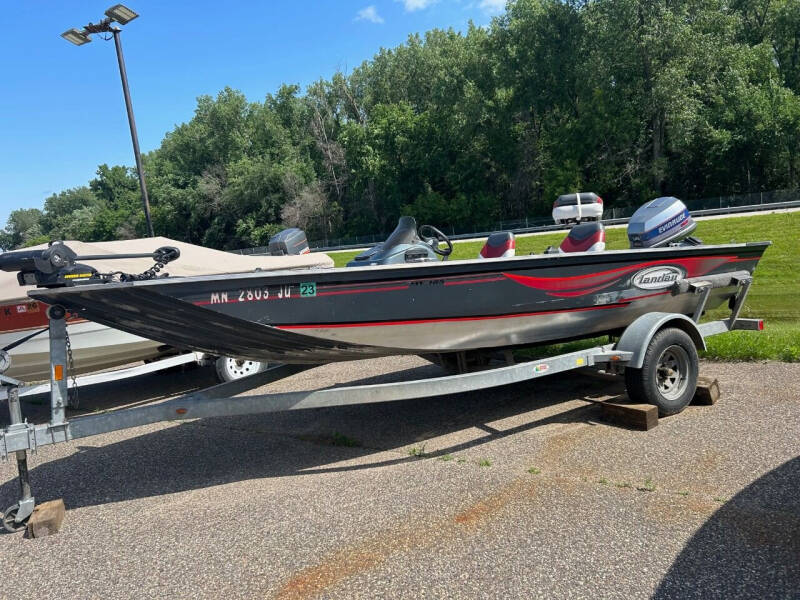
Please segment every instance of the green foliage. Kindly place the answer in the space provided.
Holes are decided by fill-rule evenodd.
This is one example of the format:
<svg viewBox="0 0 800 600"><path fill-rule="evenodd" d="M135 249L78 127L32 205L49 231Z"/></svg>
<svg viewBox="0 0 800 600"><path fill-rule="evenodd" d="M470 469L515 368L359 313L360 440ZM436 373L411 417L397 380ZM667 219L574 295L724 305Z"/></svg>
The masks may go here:
<svg viewBox="0 0 800 600"><path fill-rule="evenodd" d="M470 25L464 33L440 29L410 36L400 47L382 50L351 72L315 82L302 92L297 85L284 85L261 101L251 102L240 92L227 87L214 97L201 95L191 119L167 133L160 147L144 157L155 231L167 237L224 249L263 244L281 226L302 226L312 240L388 232L402 214L410 213L445 230L479 230L505 219L547 214L556 195L581 190L601 192L607 206L636 204L663 193L689 198L780 188L797 189L800 179L800 4L795 0L688 0L668 3L637 0L516 0L486 28ZM90 184L48 197L42 211L14 211L0 237L3 249L55 238L101 240L145 234L136 172L128 167L101 165Z"/></svg>
<svg viewBox="0 0 800 600"><path fill-rule="evenodd" d="M30 209L20 209L12 211L9 216L6 226L3 231L0 231L0 247L4 250L8 250L31 244L43 236L42 227L43 213L38 209L32 208Z"/></svg>

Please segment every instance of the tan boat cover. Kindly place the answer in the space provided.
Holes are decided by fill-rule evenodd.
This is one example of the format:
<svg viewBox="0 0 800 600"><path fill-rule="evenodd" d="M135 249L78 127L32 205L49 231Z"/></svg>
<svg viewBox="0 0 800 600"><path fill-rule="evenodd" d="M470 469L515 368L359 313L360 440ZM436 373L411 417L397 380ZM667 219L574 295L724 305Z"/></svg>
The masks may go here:
<svg viewBox="0 0 800 600"><path fill-rule="evenodd" d="M259 268L263 270L273 270L303 268L333 268L333 260L324 253L311 253L303 255L281 256L265 256L241 255L207 248L173 240L163 237L148 238L102 242L64 241L79 256L84 255L140 253L151 252L162 246L173 246L179 248L181 254L179 259L167 265L162 271L175 276L186 276L249 272ZM141 273L153 265L153 260L149 258L139 259L106 259L98 261L79 261L94 267L101 272L121 271L129 273ZM19 287L15 273L0 271L0 302L5 303L26 300L29 287ZM47 248L47 243L30 249Z"/></svg>

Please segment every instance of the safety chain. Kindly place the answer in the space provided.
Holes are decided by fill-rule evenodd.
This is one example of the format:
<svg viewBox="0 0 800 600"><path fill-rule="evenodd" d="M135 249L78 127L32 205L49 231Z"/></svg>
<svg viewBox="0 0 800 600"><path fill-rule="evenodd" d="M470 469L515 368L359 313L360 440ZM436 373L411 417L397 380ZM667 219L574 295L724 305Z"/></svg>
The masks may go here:
<svg viewBox="0 0 800 600"><path fill-rule="evenodd" d="M140 281L154 279L158 276L159 271L165 266L165 263L157 262L152 267L139 274L122 274L120 278L121 281Z"/></svg>
<svg viewBox="0 0 800 600"><path fill-rule="evenodd" d="M178 248L168 247L163 247L156 250L154 254L155 264L150 268L139 274L132 274L120 273L120 281L140 281L154 279L158 277L158 273L164 268L166 264L179 257L180 254Z"/></svg>
<svg viewBox="0 0 800 600"><path fill-rule="evenodd" d="M68 366L67 378L71 378L72 384L71 388L68 383L67 398L67 406L68 406L76 410L79 406L78 387L71 344L70 335L65 327L65 336Z"/></svg>

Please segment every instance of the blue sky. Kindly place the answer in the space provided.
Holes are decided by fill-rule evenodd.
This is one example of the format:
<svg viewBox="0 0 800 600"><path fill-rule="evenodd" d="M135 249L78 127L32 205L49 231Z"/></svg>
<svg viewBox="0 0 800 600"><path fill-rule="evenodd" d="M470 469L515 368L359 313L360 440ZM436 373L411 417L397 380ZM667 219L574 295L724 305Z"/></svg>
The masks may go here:
<svg viewBox="0 0 800 600"><path fill-rule="evenodd" d="M367 0L242 2L211 0L181 1L125 0L125 4L142 15L124 27L122 39L142 152L158 147L165 133L192 117L197 95L215 94L227 85L244 92L249 100L260 100L284 82L306 85L322 76L328 78L338 69L347 71L373 56L380 47L392 47L404 42L409 33L449 27L464 31L470 18L480 26L502 11L505 0ZM5 0L3 7L3 32L0 55L0 227L14 208L41 207L48 194L86 184L94 175L98 164L134 164L113 42L94 37L93 42L77 48L59 37L64 30L98 21L115 0L55 2L51 0Z"/></svg>

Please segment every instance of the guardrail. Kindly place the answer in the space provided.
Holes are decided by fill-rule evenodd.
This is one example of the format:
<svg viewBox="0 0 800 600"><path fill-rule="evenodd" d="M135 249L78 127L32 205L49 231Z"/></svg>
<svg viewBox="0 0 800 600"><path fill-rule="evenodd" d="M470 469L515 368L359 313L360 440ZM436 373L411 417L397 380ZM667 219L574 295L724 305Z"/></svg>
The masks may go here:
<svg viewBox="0 0 800 600"><path fill-rule="evenodd" d="M771 210L794 208L800 208L800 200L749 204L734 206L730 205L717 208L707 208L691 210L691 214L695 217L744 213L753 213ZM449 235L450 240L461 240L485 237L494 232L500 230L511 231L515 234L540 233L570 229L569 226L552 224L535 225L520 227L503 227L501 222L499 229ZM317 241L310 244L312 251L324 252L354 250L371 247L386 238L388 234L383 235L371 236L374 241L340 245L320 245L322 241ZM636 207L617 207L604 213L603 224L608 225L626 224ZM266 246L230 251L236 253L250 255L264 255L269 253ZM519 224L524 222L533 223L546 223L549 219L536 219L512 222L506 222L506 225ZM619 213L631 213L624 216L616 217ZM748 198L757 195L752 193ZM611 215L608 219L605 215Z"/></svg>
<svg viewBox="0 0 800 600"><path fill-rule="evenodd" d="M800 200L794 201L774 203L695 210L690 212L694 217L728 214L755 212L789 208L800 208ZM571 226L551 224L547 225L509 229L515 234L534 233L567 230ZM353 244L349 245L328 247L313 246L311 250L320 252L354 250L373 246L375 244ZM486 237L495 231L478 232L452 235L448 236L451 240L459 240ZM603 225L627 224L629 217L603 219Z"/></svg>

